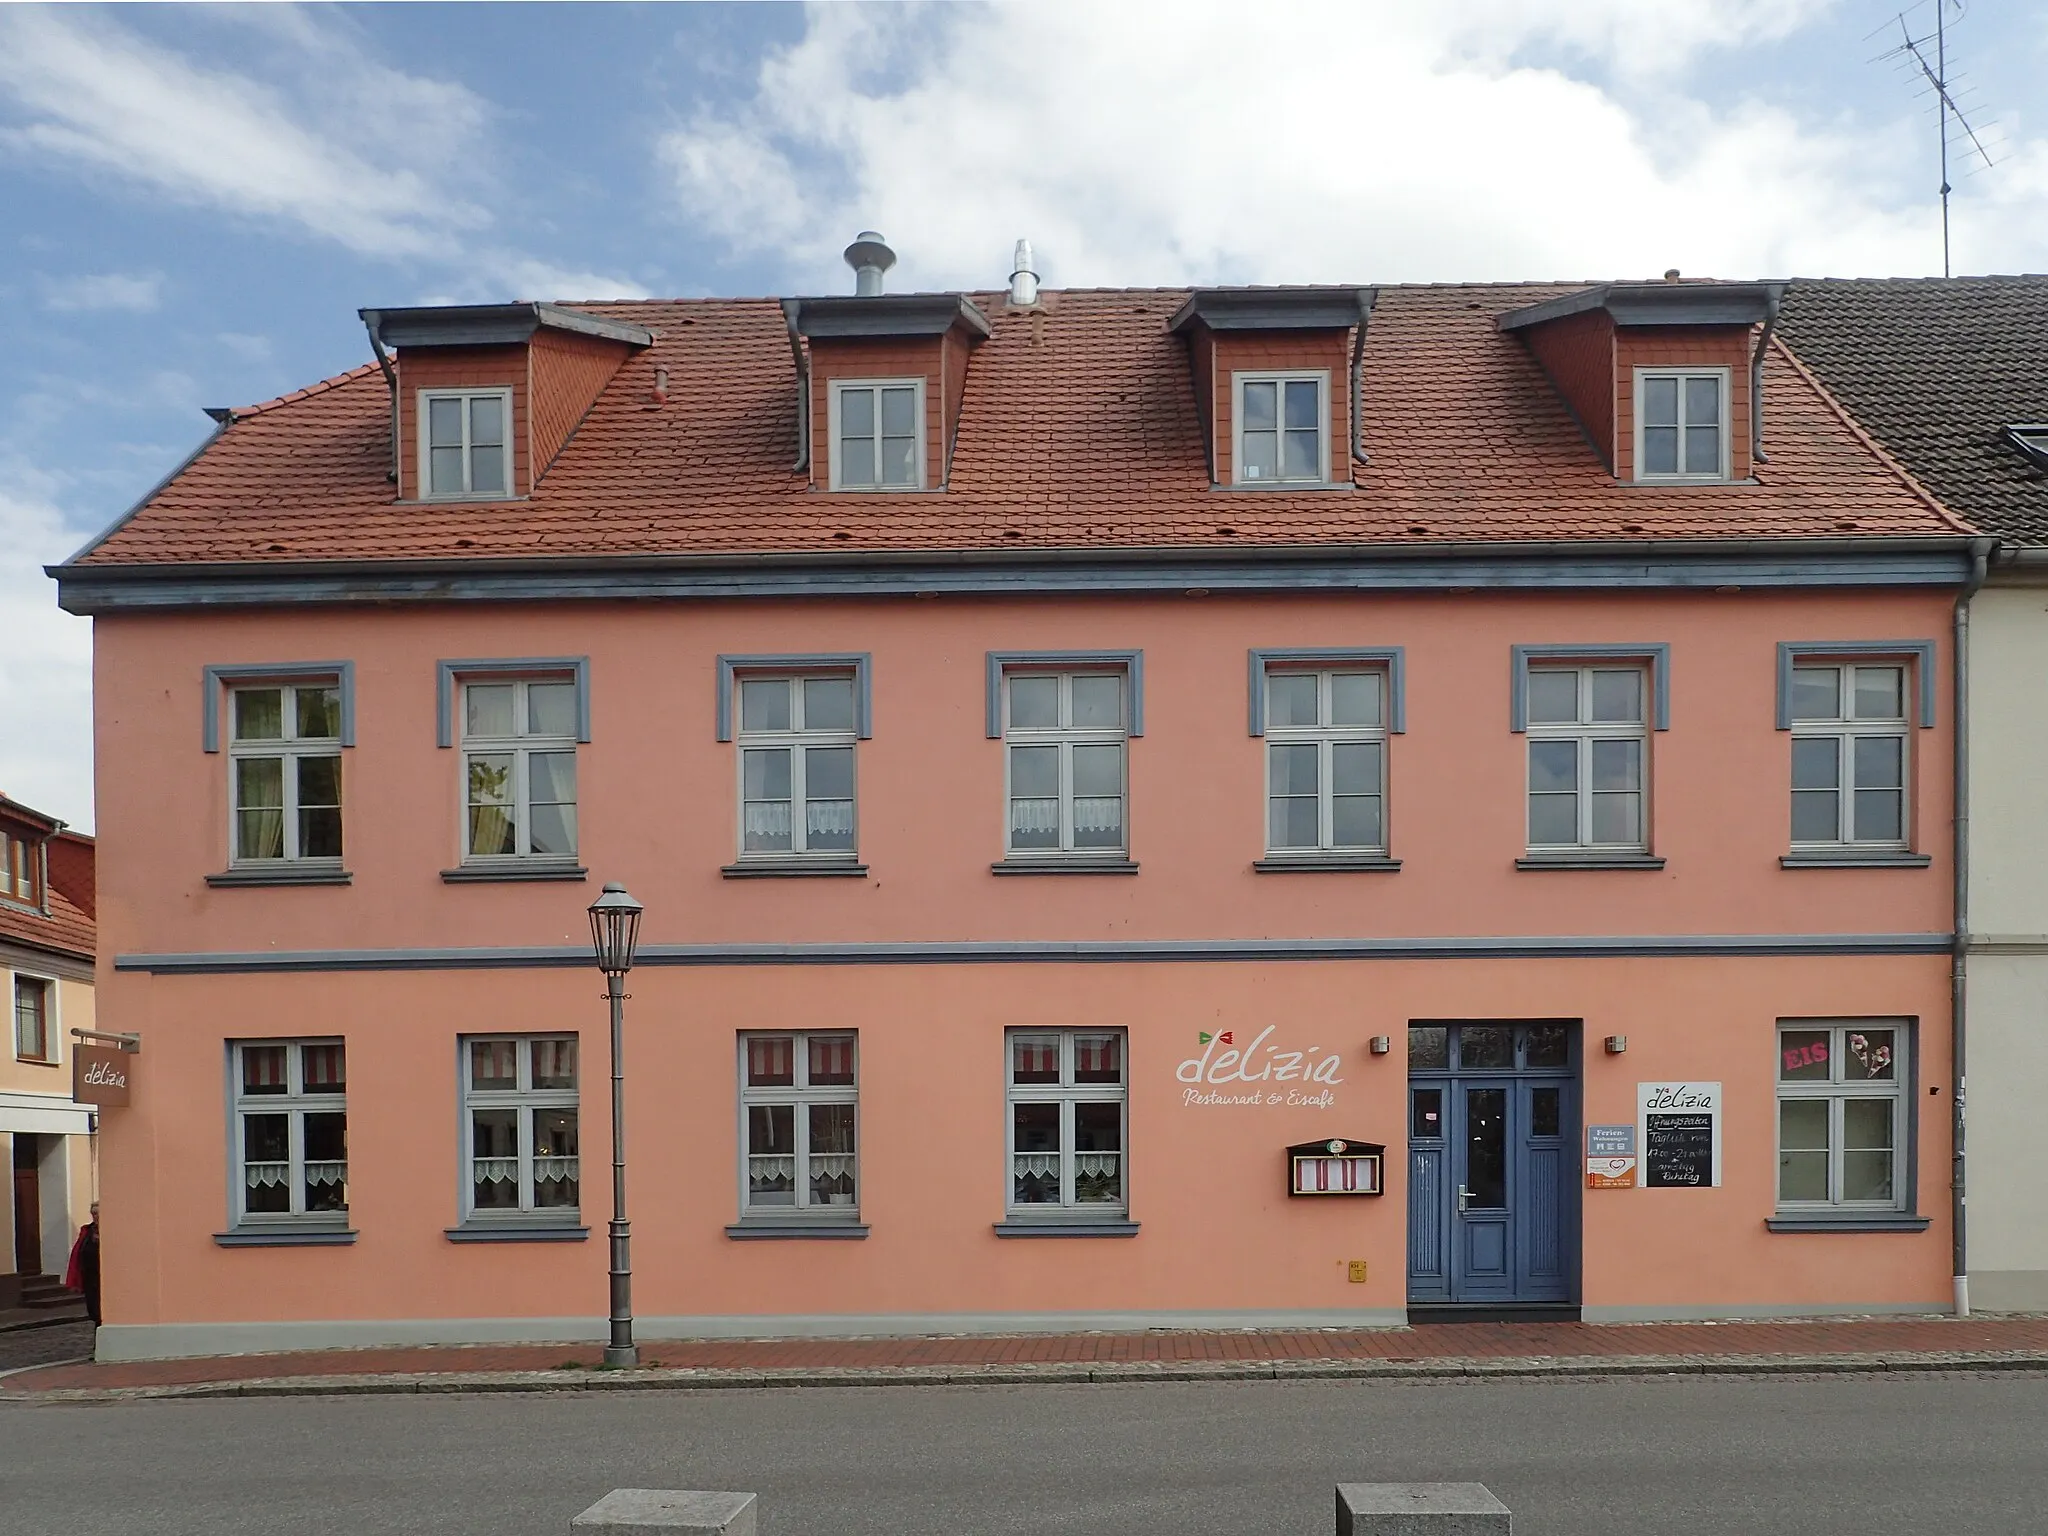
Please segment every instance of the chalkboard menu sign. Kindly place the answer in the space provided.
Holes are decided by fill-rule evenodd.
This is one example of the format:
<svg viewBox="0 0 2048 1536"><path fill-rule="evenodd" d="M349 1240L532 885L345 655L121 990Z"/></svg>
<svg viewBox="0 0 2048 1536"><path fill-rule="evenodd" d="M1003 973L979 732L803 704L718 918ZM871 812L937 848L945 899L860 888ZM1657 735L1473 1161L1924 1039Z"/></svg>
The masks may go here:
<svg viewBox="0 0 2048 1536"><path fill-rule="evenodd" d="M1639 1083L1639 1113L1644 1187L1653 1188L1708 1188L1720 1185L1721 1084L1715 1083Z"/></svg>

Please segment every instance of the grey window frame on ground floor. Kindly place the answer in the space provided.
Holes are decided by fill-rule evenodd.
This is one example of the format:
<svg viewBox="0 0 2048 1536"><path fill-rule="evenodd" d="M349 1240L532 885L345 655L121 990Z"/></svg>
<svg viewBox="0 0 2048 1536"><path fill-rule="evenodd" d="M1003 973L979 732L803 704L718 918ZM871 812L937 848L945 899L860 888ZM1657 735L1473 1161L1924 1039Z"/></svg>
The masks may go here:
<svg viewBox="0 0 2048 1536"><path fill-rule="evenodd" d="M1006 1027L1003 1040L1004 1110L1004 1216L1008 1224L1025 1224L1035 1221L1128 1223L1130 1203L1130 1088L1129 1031L1119 1026L1021 1026ZM1020 1104L1057 1103L1060 1109L1060 1202L1023 1202L1016 1200L1016 1107ZM1119 1107L1117 1160L1120 1198L1117 1202L1083 1202L1076 1200L1077 1165L1076 1106L1096 1103L1114 1103ZM1079 1037L1113 1036L1117 1043L1119 1081L1114 1084L1077 1084L1075 1043ZM1016 1042L1032 1037L1057 1037L1059 1054L1059 1081L1054 1084L1015 1082Z"/></svg>
<svg viewBox="0 0 2048 1536"><path fill-rule="evenodd" d="M1773 1209L1778 1218L1840 1218L1901 1216L1914 1212L1917 1139L1917 1062L1915 1021L1902 1017L1780 1019L1774 1031L1777 1064L1774 1069L1774 1168ZM1825 1102L1828 1106L1827 1147L1828 1199L1787 1201L1783 1196L1786 1150L1784 1143L1784 1106L1789 1102ZM1853 1150L1887 1150L1890 1156L1892 1197L1884 1201L1844 1199L1844 1158ZM1884 1100L1892 1106L1889 1149L1853 1149L1846 1146L1846 1102ZM1850 1037L1880 1030L1890 1032L1894 1041L1890 1080L1848 1077ZM1826 1080L1786 1081L1788 1037L1826 1031L1828 1036L1829 1074ZM1793 1155L1818 1149L1796 1148Z"/></svg>
<svg viewBox="0 0 2048 1536"><path fill-rule="evenodd" d="M350 1219L347 1142L346 1039L339 1036L320 1036L235 1039L228 1042L229 1217L232 1233L297 1231L345 1229ZM291 1209L284 1212L250 1212L247 1207L246 1120L253 1115L288 1115L286 1173ZM343 1152L341 1171L342 1206L336 1211L310 1211L305 1208L305 1119L308 1114L342 1114ZM244 1051L276 1047L286 1049L285 1091L278 1094L255 1094L245 1090ZM333 1046L343 1051L343 1086L339 1093L309 1093L304 1090L304 1049Z"/></svg>
<svg viewBox="0 0 2048 1536"><path fill-rule="evenodd" d="M737 1205L739 1227L767 1224L859 1227L863 1187L860 1153L863 1131L860 1112L860 1044L858 1031L850 1028L804 1029L763 1029L742 1030L737 1037L738 1135ZM813 1205L810 1196L810 1109L848 1105L852 1110L853 1149L851 1153L852 1205ZM793 1178L789 1205L752 1202L752 1109L791 1106ZM750 1047L753 1042L775 1039L790 1040L792 1082L787 1085L751 1085ZM851 1083L812 1085L811 1041L845 1040L850 1056Z"/></svg>
<svg viewBox="0 0 2048 1536"><path fill-rule="evenodd" d="M531 1225L572 1226L581 1225L580 1037L572 1032L494 1033L458 1036L458 1080L460 1084L460 1176L462 1217L464 1226L487 1227ZM516 1179L519 1198L514 1208L479 1208L475 1203L477 1157L474 1118L477 1112L512 1111L517 1115ZM535 1182L535 1113L566 1109L576 1113L578 1203L569 1205L539 1205ZM514 1088L478 1088L473 1075L475 1045L512 1044L517 1052ZM536 1087L535 1047L543 1043L571 1043L575 1048L575 1084L568 1088Z"/></svg>

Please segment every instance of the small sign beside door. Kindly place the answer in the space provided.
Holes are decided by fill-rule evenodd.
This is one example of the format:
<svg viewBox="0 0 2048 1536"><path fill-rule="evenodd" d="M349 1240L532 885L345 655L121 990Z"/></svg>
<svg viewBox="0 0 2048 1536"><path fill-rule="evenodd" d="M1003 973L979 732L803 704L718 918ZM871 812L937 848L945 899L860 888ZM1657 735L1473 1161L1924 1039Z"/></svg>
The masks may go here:
<svg viewBox="0 0 2048 1536"><path fill-rule="evenodd" d="M1588 1189L1633 1188L1637 1182L1637 1127L1632 1124L1618 1125L1589 1125L1586 1129L1585 1181Z"/></svg>
<svg viewBox="0 0 2048 1536"><path fill-rule="evenodd" d="M1721 1186L1721 1121L1722 1087L1718 1082L1638 1083L1644 1187L1697 1188Z"/></svg>
<svg viewBox="0 0 2048 1536"><path fill-rule="evenodd" d="M72 1097L74 1102L95 1105L101 1108L127 1106L129 1102L129 1077L133 1063L133 1053L79 1043L74 1045L72 1055L73 1074Z"/></svg>

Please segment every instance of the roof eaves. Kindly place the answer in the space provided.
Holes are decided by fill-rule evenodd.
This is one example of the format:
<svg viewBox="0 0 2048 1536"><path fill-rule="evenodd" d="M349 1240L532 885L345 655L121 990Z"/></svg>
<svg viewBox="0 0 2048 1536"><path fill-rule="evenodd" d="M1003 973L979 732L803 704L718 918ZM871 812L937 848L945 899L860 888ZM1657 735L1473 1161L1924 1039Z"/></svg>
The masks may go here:
<svg viewBox="0 0 2048 1536"><path fill-rule="evenodd" d="M652 345L652 333L640 326L629 325L554 304L525 302L491 305L426 306L391 309L363 309L358 313L377 339L389 348L518 344L543 326L641 347Z"/></svg>
<svg viewBox="0 0 2048 1536"><path fill-rule="evenodd" d="M1619 326L1753 325L1766 321L1772 305L1780 300L1786 285L1781 282L1659 282L1601 284L1534 304L1499 317L1498 329L1511 332L1593 310L1605 310Z"/></svg>
<svg viewBox="0 0 2048 1536"><path fill-rule="evenodd" d="M992 336L992 326L984 314L963 294L846 295L783 300L784 314L790 314L797 333L807 338L874 338L941 335L959 326L980 340Z"/></svg>
<svg viewBox="0 0 2048 1536"><path fill-rule="evenodd" d="M1167 330L1178 333L1197 323L1214 330L1348 329L1373 309L1378 297L1378 288L1341 286L1305 288L1215 288L1195 290L1169 320Z"/></svg>

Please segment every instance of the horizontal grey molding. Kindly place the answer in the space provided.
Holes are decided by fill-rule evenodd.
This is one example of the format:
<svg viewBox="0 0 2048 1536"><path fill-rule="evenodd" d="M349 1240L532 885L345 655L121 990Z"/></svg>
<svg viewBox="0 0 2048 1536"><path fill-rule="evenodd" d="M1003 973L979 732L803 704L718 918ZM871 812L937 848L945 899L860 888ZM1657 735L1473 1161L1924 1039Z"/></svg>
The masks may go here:
<svg viewBox="0 0 2048 1536"><path fill-rule="evenodd" d="M1968 935L1963 946L1969 954L2030 956L2048 955L2048 934L2001 934L1989 933ZM0 958L4 958L4 951L0 951Z"/></svg>
<svg viewBox="0 0 2048 1536"><path fill-rule="evenodd" d="M1566 855L1551 856L1539 855L1521 857L1515 860L1515 869L1527 871L1588 870L1623 870L1652 871L1664 869L1666 861L1662 857L1646 855L1608 854Z"/></svg>
<svg viewBox="0 0 2048 1536"><path fill-rule="evenodd" d="M266 1247L354 1245L358 1233L351 1229L263 1230L241 1229L214 1234L214 1242L221 1247Z"/></svg>
<svg viewBox="0 0 2048 1536"><path fill-rule="evenodd" d="M1938 933L1618 936L1463 936L1459 937L1172 940L677 945L642 944L635 963L647 967L686 966L1047 963L1152 963L1579 957L1927 955L1951 953L1952 935ZM588 946L553 946L125 954L114 957L117 971L172 974L579 968L593 965Z"/></svg>
<svg viewBox="0 0 2048 1536"><path fill-rule="evenodd" d="M445 883L479 883L541 881L584 881L587 877L587 868L580 866L549 865L543 864L519 865L509 863L502 866L476 865L444 869L439 874Z"/></svg>
<svg viewBox="0 0 2048 1536"><path fill-rule="evenodd" d="M867 877L869 870L866 864L844 861L791 861L783 862L738 862L720 867L722 877L733 879L811 877Z"/></svg>
<svg viewBox="0 0 2048 1536"><path fill-rule="evenodd" d="M991 872L1000 875L1136 875L1140 867L1136 862L1126 859L1106 859L1080 856L1053 858L1019 858L995 862L990 865Z"/></svg>
<svg viewBox="0 0 2048 1536"><path fill-rule="evenodd" d="M1781 856L1779 863L1785 869L1842 868L1926 868L1932 863L1931 855L1900 852L1862 852L1845 851L1840 853L1827 852L1794 853Z"/></svg>
<svg viewBox="0 0 2048 1536"><path fill-rule="evenodd" d="M589 1227L579 1225L549 1226L487 1225L478 1224L446 1229L444 1234L449 1241L461 1243L580 1242L589 1239Z"/></svg>
<svg viewBox="0 0 2048 1536"><path fill-rule="evenodd" d="M1132 1221L1049 1221L1014 1219L992 1224L997 1236L1005 1238L1130 1238L1139 1234L1140 1224Z"/></svg>
<svg viewBox="0 0 2048 1536"><path fill-rule="evenodd" d="M205 881L210 887L345 886L352 883L352 875L346 870L335 868L310 868L283 866L274 869L252 868L231 869L206 875Z"/></svg>
<svg viewBox="0 0 2048 1536"><path fill-rule="evenodd" d="M1315 873L1360 872L1391 873L1400 871L1401 860L1384 857L1363 855L1353 856L1330 854L1314 856L1275 856L1254 861L1252 868L1259 873Z"/></svg>
<svg viewBox="0 0 2048 1536"><path fill-rule="evenodd" d="M1455 542L1432 546L1186 551L1151 557L1093 551L1063 559L980 552L920 560L894 556L825 561L812 557L567 557L490 560L276 562L210 566L49 566L60 585L60 606L74 613L312 603L421 603L858 595L1100 593L1205 589L1218 592L1486 589L1805 588L1877 586L1960 586L1969 574L1968 536L1678 542L1670 540Z"/></svg>
<svg viewBox="0 0 2048 1536"><path fill-rule="evenodd" d="M1899 1214L1895 1215L1815 1216L1780 1216L1765 1219L1767 1230L1779 1233L1834 1233L1923 1232L1930 1226L1930 1218Z"/></svg>
<svg viewBox="0 0 2048 1536"><path fill-rule="evenodd" d="M870 1229L867 1224L850 1222L741 1221L726 1226L723 1231L730 1240L863 1240L869 1236Z"/></svg>

